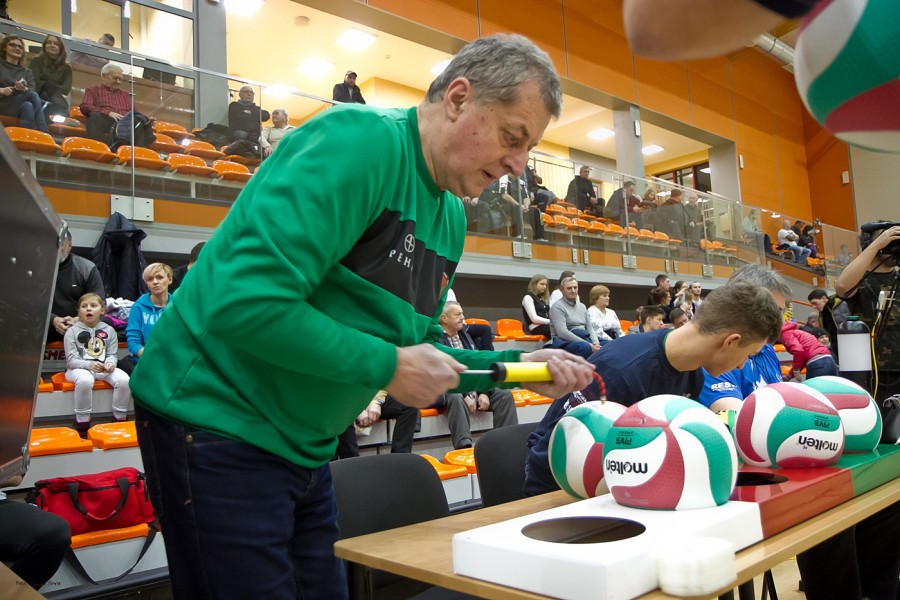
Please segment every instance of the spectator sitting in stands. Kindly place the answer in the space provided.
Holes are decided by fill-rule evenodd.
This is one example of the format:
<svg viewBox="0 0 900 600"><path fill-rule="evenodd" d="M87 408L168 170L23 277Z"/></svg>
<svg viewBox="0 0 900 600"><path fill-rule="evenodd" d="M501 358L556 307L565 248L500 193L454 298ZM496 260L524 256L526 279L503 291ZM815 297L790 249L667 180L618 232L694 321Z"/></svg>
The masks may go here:
<svg viewBox="0 0 900 600"><path fill-rule="evenodd" d="M161 316L174 297L168 292L174 273L169 265L162 263L152 263L145 268L142 277L149 291L138 298L131 307L126 332L126 339L128 348L132 355L134 363L138 362L151 332Z"/></svg>
<svg viewBox="0 0 900 600"><path fill-rule="evenodd" d="M66 379L75 384L74 397L75 429L85 438L91 422L93 384L98 379L108 382L114 388L112 402L113 415L116 421L125 421L131 398L129 386L129 376L117 367L118 338L114 329L100 320L104 312L104 300L98 295L91 292L80 297L78 304L79 321L66 332L64 341L67 369L65 373Z"/></svg>
<svg viewBox="0 0 900 600"><path fill-rule="evenodd" d="M180 266L174 269L173 272L172 282L169 287L169 292L174 293L180 285L186 274L196 262L198 260L200 252L206 243L207 242L199 242L192 248L188 264Z"/></svg>
<svg viewBox="0 0 900 600"><path fill-rule="evenodd" d="M391 453L411 453L415 431L420 418L418 409L404 405L388 395L386 391L380 390L366 408L356 419L338 438L338 444L336 452L337 458L341 459L359 456L359 451L356 430L357 426L363 428L372 426L379 420L397 420L392 428Z"/></svg>
<svg viewBox="0 0 900 600"><path fill-rule="evenodd" d="M802 220L797 220L791 229L799 236L797 242L799 246L807 248L810 250L810 257L814 258L818 258L817 244L814 236L819 231L810 224L805 224Z"/></svg>
<svg viewBox="0 0 900 600"><path fill-rule="evenodd" d="M661 273L656 276L655 281L655 288L651 288L650 293L656 288L661 288L669 291L673 298L680 290L676 289L673 295L670 279L668 275ZM649 292L647 303L649 305L654 303L651 298ZM676 282L682 284L685 282Z"/></svg>
<svg viewBox="0 0 900 600"><path fill-rule="evenodd" d="M838 376L838 367L828 348L819 341L816 336L800 329L796 322L788 321L782 325L781 339L786 350L793 356L792 371L796 377L805 366L807 371L806 379L827 375Z"/></svg>
<svg viewBox="0 0 900 600"><path fill-rule="evenodd" d="M250 85L243 85L239 91L239 99L229 104L228 111L228 123L234 140L246 140L253 141L258 140L261 134L261 123L269 120L270 116L268 111L263 110L254 103L255 91Z"/></svg>
<svg viewBox="0 0 900 600"><path fill-rule="evenodd" d="M0 561L8 565L13 572L33 589L38 590L50 579L60 566L70 546L71 540L71 531L68 522L60 516L37 508L24 502L8 500L5 493L0 492ZM20 486L22 479L22 475L18 475L0 483L0 488ZM9 597L18 597L18 593L7 587L7 592L13 595ZM28 597L42 597L33 595Z"/></svg>
<svg viewBox="0 0 900 600"><path fill-rule="evenodd" d="M666 313L661 306L655 305L640 307L638 311L639 325L629 328L629 333L643 333L656 331L665 328L664 319Z"/></svg>
<svg viewBox="0 0 900 600"><path fill-rule="evenodd" d="M657 231L657 212L659 205L656 191L649 187L645 192L638 206L643 214L642 215L643 226Z"/></svg>
<svg viewBox="0 0 900 600"><path fill-rule="evenodd" d="M0 98L0 114L18 118L20 127L49 132L43 111L43 102L35 90L35 82L32 70L23 65L24 47L24 42L22 38L16 35L7 35L0 42Z"/></svg>
<svg viewBox="0 0 900 600"><path fill-rule="evenodd" d="M602 216L603 206L602 202L598 198L592 183L588 178L591 170L590 166L584 165L579 168L579 174L574 177L568 187L565 199L568 202L575 205L578 209L598 216Z"/></svg>
<svg viewBox="0 0 900 600"><path fill-rule="evenodd" d="M73 50L70 54L70 64L79 64L95 68L100 69L109 63L107 59L99 57ZM104 33L98 38L97 43L101 45L112 47L115 45L115 38L112 34Z"/></svg>
<svg viewBox="0 0 900 600"><path fill-rule="evenodd" d="M625 207L632 205L632 197L636 195L636 184L632 181L625 181L622 187L614 191L606 205L606 212L605 216L616 221L623 227L628 226L628 213ZM640 197L638 196L634 205L637 206L640 201Z"/></svg>
<svg viewBox="0 0 900 600"><path fill-rule="evenodd" d="M840 265L845 266L849 265L853 258L852 254L851 254L847 245L845 244L841 244L838 256L837 255L836 260Z"/></svg>
<svg viewBox="0 0 900 600"><path fill-rule="evenodd" d="M72 87L72 70L66 60L67 56L65 45L60 37L53 35L47 35L43 41L41 53L30 61L29 67L33 72L36 90L41 99L49 103L44 110L45 118L49 119L53 115L67 116L69 111L68 97Z"/></svg>
<svg viewBox="0 0 900 600"><path fill-rule="evenodd" d="M131 95L121 88L124 78L123 69L117 65L110 63L103 66L101 70L101 84L86 88L80 109L87 118L86 125L86 135L90 138L108 143L113 151L120 145L132 145L150 147L156 138L152 130L153 117L148 117L132 109Z"/></svg>
<svg viewBox="0 0 900 600"><path fill-rule="evenodd" d="M779 248L787 248L792 252L795 262L802 264L806 264L806 260L810 255L810 249L802 247L797 244L799 237L791 228L789 219L784 219L782 223L782 228L778 231L777 236Z"/></svg>
<svg viewBox="0 0 900 600"><path fill-rule="evenodd" d="M545 212L548 205L556 201L555 195L552 192L542 185L543 180L530 165L526 165L525 171L523 176L533 201L541 212Z"/></svg>
<svg viewBox="0 0 900 600"><path fill-rule="evenodd" d="M657 216L657 222L662 231L666 233L671 238L684 241L688 241L686 237L687 234L686 225L690 220L682 203L682 191L678 189L673 189L668 197L658 211Z"/></svg>
<svg viewBox="0 0 900 600"><path fill-rule="evenodd" d="M525 332L532 335L542 335L549 339L551 337L549 323L550 297L548 291L548 278L541 274L536 274L531 279L528 285L528 290L522 300L523 312L523 323Z"/></svg>
<svg viewBox="0 0 900 600"><path fill-rule="evenodd" d="M650 294L651 306L654 305L659 306L664 312L663 323L669 323L669 314L673 308L671 300L672 300L669 290L659 287L651 290Z"/></svg>
<svg viewBox="0 0 900 600"><path fill-rule="evenodd" d="M500 180L500 190L511 210L511 225L512 225L511 234L514 238L519 235L520 219L515 213L521 213L521 219L529 224L532 229L532 239L537 240L544 240L544 228L540 210L533 203L533 197L528 191L526 182L519 178L512 175L504 175Z"/></svg>
<svg viewBox="0 0 900 600"><path fill-rule="evenodd" d="M670 318L671 324L673 329L679 329L690 321L686 312L680 307L677 307L672 310L670 314Z"/></svg>
<svg viewBox="0 0 900 600"><path fill-rule="evenodd" d="M505 389L495 388L487 392L449 393L442 395L432 407L446 410L452 442L455 449L472 447L472 436L470 428L470 415L480 411L493 412L493 428L498 428L518 423L515 405L511 391ZM474 342L463 330L465 318L462 308L457 302L445 302L444 308L439 320L442 330L441 343L451 348L475 350Z"/></svg>
<svg viewBox="0 0 900 600"><path fill-rule="evenodd" d="M48 342L62 340L66 332L78 319L78 298L91 291L101 297L105 295L104 285L96 265L87 259L72 253L72 235L65 223L58 257L59 263L51 310L51 317L47 337Z"/></svg>
<svg viewBox="0 0 900 600"><path fill-rule="evenodd" d="M702 293L702 285L697 281L689 283L691 284L686 288L684 295L684 302L690 304L690 310L688 311L691 316L695 314L699 308L700 304L703 302Z"/></svg>
<svg viewBox="0 0 900 600"><path fill-rule="evenodd" d="M701 207L699 206L697 196L692 194L688 197L687 204L683 206L687 220L685 224L685 232L689 241L695 244L699 244L700 240L704 238L704 219ZM708 237L710 239L714 238L714 232L709 232Z"/></svg>
<svg viewBox="0 0 900 600"><path fill-rule="evenodd" d="M479 350L483 350L494 351L493 341L494 334L489 324L473 323L464 323L463 329L475 343L475 348ZM456 295L452 288L448 288L446 295L445 302L458 302Z"/></svg>
<svg viewBox="0 0 900 600"><path fill-rule="evenodd" d="M745 363L748 357L759 352L769 339L776 337L780 329L781 317L776 303L768 291L759 286L744 282L717 288L709 296L695 319L677 330L666 329L649 335L626 336L610 343L589 358L605 384L608 400L630 406L647 397L659 394L674 394L696 399L705 385L703 369L711 373L722 374ZM550 406L540 424L527 440L529 451L526 463L524 492L530 496L559 489L550 470L548 453L551 433L561 417L574 407L587 401L600 399L597 385L593 384L587 388L556 399Z"/></svg>
<svg viewBox="0 0 900 600"><path fill-rule="evenodd" d="M294 128L288 121L288 114L285 109L279 108L272 112L272 119L273 125L264 127L259 139L262 150L263 158L268 157L274 150L284 135L290 130Z"/></svg>
<svg viewBox="0 0 900 600"><path fill-rule="evenodd" d="M601 346L623 335L619 319L614 310L608 308L610 301L610 289L603 285L595 285L590 291L589 299L590 305L587 311L589 321L595 332Z"/></svg>
<svg viewBox="0 0 900 600"><path fill-rule="evenodd" d="M361 93L360 88L356 85L357 75L356 71L348 70L345 74L344 81L333 86L333 100L337 102L367 104Z"/></svg>
<svg viewBox="0 0 900 600"><path fill-rule="evenodd" d="M559 301L552 304L550 310L551 347L563 349L571 353L587 358L601 347L596 333L589 322L586 307L580 300L578 296L578 282L572 275L562 280L561 287L563 296Z"/></svg>
<svg viewBox="0 0 900 600"><path fill-rule="evenodd" d="M566 270L561 272L558 282L557 288L551 293L550 298L549 304L552 306L555 302L563 297L562 286L562 281L568 277L574 277L575 273L569 270Z"/></svg>

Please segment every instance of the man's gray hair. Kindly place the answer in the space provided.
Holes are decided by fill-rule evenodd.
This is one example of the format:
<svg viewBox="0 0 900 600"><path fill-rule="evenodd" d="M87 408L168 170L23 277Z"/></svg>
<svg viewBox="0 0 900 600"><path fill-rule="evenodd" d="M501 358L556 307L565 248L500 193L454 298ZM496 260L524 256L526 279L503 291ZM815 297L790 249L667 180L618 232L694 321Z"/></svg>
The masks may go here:
<svg viewBox="0 0 900 600"><path fill-rule="evenodd" d="M283 114L285 118L288 118L288 114L285 108L277 108L272 111L272 113L273 117L276 113L279 114Z"/></svg>
<svg viewBox="0 0 900 600"><path fill-rule="evenodd" d="M728 282L746 281L764 288L772 292L777 292L781 294L789 301L792 297L792 291L790 286L781 275L771 269L761 265L751 263L745 265L733 273Z"/></svg>
<svg viewBox="0 0 900 600"><path fill-rule="evenodd" d="M455 56L447 67L432 83L426 95L426 102L434 103L442 99L449 84L461 76L471 81L476 99L485 103L496 102L509 106L519 100L519 87L524 81L533 80L539 85L542 98L549 113L557 118L561 115L562 99L561 85L555 69L548 55L528 39L520 35L499 34L478 39L467 45Z"/></svg>
<svg viewBox="0 0 900 600"><path fill-rule="evenodd" d="M560 289L566 286L570 281L575 281L577 284L577 278L573 276L568 276L564 278L563 278L560 283Z"/></svg>
<svg viewBox="0 0 900 600"><path fill-rule="evenodd" d="M116 64L112 63L107 63L102 67L100 72L101 76L106 76L112 71L116 71L120 73L124 73L122 67Z"/></svg>
<svg viewBox="0 0 900 600"><path fill-rule="evenodd" d="M451 309L455 307L461 307L461 306L457 301L447 300L444 305L443 309L442 310L442 314L446 313Z"/></svg>

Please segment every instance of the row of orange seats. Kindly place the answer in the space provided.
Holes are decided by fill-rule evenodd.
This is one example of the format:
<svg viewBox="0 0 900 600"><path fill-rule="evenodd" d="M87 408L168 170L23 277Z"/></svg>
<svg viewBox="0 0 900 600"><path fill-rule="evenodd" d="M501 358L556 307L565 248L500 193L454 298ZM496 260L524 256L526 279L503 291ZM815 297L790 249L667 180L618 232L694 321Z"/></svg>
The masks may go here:
<svg viewBox="0 0 900 600"><path fill-rule="evenodd" d="M522 323L515 319L499 319L497 322L496 334L494 338L494 342L507 341L547 341L547 338L541 335L526 334L523 329ZM476 318L467 318L466 323L471 325L475 324L479 325L490 326L490 322L484 319Z"/></svg>
<svg viewBox="0 0 900 600"><path fill-rule="evenodd" d="M156 171L168 171L205 177L219 177L223 179L244 182L250 179L251 173L246 165L226 160L216 160L210 167L200 155L171 154L165 160L153 149L140 147L122 146L114 154L105 143L93 139L77 137L68 137L63 140L62 145L58 145L50 135L36 130L9 126L6 131L12 141L21 150L56 156L64 156L69 158L111 164L118 163ZM205 142L193 142L199 144L211 145Z"/></svg>
<svg viewBox="0 0 900 600"><path fill-rule="evenodd" d="M559 213L551 215L549 212L541 214L545 227L564 229L617 239L622 239L629 235L632 239L643 242L658 244L662 246L667 245L681 245L684 241L672 238L663 232L640 228L630 227L627 230L617 223L606 223L602 220L595 218L591 220L587 217L577 217L573 218Z"/></svg>

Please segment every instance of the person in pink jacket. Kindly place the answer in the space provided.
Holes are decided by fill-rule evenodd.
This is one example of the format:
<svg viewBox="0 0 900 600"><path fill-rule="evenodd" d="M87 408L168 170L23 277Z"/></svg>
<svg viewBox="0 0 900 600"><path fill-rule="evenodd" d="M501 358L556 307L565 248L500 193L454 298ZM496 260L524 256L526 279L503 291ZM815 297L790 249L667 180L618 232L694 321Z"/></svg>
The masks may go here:
<svg viewBox="0 0 900 600"><path fill-rule="evenodd" d="M796 322L788 321L782 327L781 339L786 351L793 355L792 372L797 373L805 367L807 368L806 379L827 375L838 376L838 367L828 348L821 343L814 335L799 329Z"/></svg>

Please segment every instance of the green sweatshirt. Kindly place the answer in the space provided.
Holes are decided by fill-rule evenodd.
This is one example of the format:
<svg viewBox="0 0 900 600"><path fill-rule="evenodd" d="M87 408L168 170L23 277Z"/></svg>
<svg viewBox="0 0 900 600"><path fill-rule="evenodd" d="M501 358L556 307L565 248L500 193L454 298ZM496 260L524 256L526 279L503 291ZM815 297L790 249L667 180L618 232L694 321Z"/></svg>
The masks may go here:
<svg viewBox="0 0 900 600"><path fill-rule="evenodd" d="M135 399L150 410L201 429L247 442L307 468L319 467L333 456L337 437L392 378L396 367L396 347L440 340L438 317L463 248L465 229L464 206L456 196L439 190L428 172L420 143L415 108L407 110L346 105L332 108L286 136L247 185L180 286L177 301L160 317L130 382ZM494 361L517 361L520 353L457 350L435 345L472 369L485 369ZM470 390L496 387L487 377L461 377L461 385Z"/></svg>

